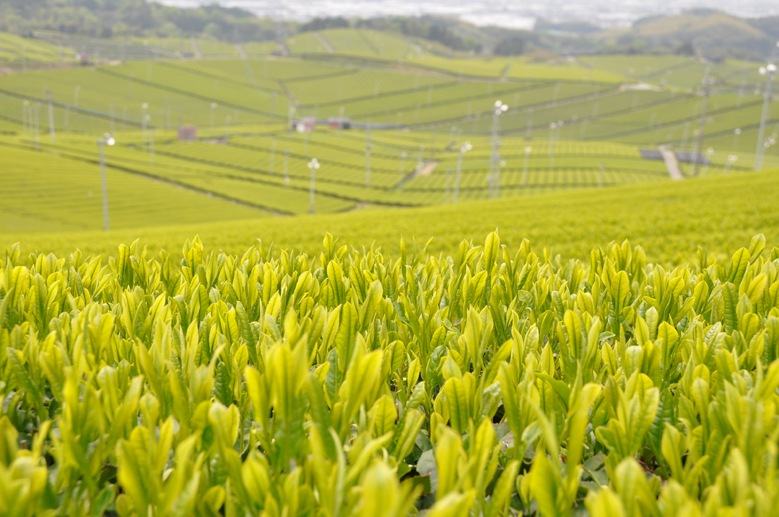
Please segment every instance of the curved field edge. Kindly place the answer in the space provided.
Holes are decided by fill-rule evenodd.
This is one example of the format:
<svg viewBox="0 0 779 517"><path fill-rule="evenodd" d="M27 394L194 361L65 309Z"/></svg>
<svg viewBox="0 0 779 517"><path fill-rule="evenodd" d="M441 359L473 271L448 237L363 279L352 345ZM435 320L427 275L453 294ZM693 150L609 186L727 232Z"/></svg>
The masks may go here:
<svg viewBox="0 0 779 517"><path fill-rule="evenodd" d="M325 231L338 236L341 243L358 248L376 246L390 252L397 252L401 235L409 243L415 240L419 248L432 238L428 248L431 253L456 253L461 239L480 239L487 233L498 228L503 242L515 247L525 238L564 257L587 259L592 248L627 239L644 247L650 260L672 264L692 259L701 245L712 253L724 253L755 234L764 233L773 242L779 234L779 214L773 193L779 189L779 172L769 171L652 184L582 190L507 199L408 209L369 209L343 214L304 216L106 232L0 234L0 249L19 241L24 253L43 252L65 255L78 248L85 254L114 254L118 243L138 240L154 255L162 248L179 258L182 240L198 234L208 248L238 254L260 239L264 245L312 253L319 249Z"/></svg>

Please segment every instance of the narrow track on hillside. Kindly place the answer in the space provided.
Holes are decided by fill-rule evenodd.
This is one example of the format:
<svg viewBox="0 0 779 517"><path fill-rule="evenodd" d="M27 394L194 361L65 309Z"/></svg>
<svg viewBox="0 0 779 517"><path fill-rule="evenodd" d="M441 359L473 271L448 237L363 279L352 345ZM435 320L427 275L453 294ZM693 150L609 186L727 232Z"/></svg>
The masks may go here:
<svg viewBox="0 0 779 517"><path fill-rule="evenodd" d="M335 50L332 46L326 39L318 30L314 34L315 36L318 40L325 48L329 53L333 53L336 51Z"/></svg>
<svg viewBox="0 0 779 517"><path fill-rule="evenodd" d="M670 176L672 180L683 180L684 176L680 169L676 154L665 146L660 146L659 150Z"/></svg>
<svg viewBox="0 0 779 517"><path fill-rule="evenodd" d="M199 47L193 35L191 38L190 36L190 41L192 46L193 52L196 58L200 59L203 57Z"/></svg>

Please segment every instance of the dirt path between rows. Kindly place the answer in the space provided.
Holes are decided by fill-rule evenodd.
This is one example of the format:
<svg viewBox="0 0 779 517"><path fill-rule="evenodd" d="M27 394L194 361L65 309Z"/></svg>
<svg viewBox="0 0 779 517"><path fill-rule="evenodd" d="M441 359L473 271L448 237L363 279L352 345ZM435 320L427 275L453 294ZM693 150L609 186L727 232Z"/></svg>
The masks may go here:
<svg viewBox="0 0 779 517"><path fill-rule="evenodd" d="M679 164L675 153L664 146L660 146L659 151L662 156L671 179L676 180L683 180L684 177L679 167Z"/></svg>
<svg viewBox="0 0 779 517"><path fill-rule="evenodd" d="M332 46L324 37L321 33L317 31L315 35L318 40L325 48L329 53L333 53L336 51L335 50Z"/></svg>
<svg viewBox="0 0 779 517"><path fill-rule="evenodd" d="M193 52L196 58L200 59L201 57L202 59L202 54L198 45L194 37L191 37L190 40L192 47Z"/></svg>

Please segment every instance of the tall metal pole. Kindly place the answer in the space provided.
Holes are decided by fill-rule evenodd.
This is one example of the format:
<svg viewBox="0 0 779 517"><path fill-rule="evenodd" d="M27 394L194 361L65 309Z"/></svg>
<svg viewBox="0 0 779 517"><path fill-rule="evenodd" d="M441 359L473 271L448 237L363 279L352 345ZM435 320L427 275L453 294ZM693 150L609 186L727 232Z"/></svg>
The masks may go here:
<svg viewBox="0 0 779 517"><path fill-rule="evenodd" d="M733 150L734 154L737 150L739 137L741 133L741 129L737 127L734 131L733 148Z"/></svg>
<svg viewBox="0 0 779 517"><path fill-rule="evenodd" d="M497 140L498 136L498 118L500 115L508 110L508 106L504 104L499 100L495 102L493 112L492 141L492 149L490 165L489 188L489 198L493 198L495 190L494 188L495 180L495 169L498 157L498 148L499 144Z"/></svg>
<svg viewBox="0 0 779 517"><path fill-rule="evenodd" d="M502 167L505 166L505 161L501 160L496 165L496 178L494 190L494 194L495 198L499 198L500 194L500 180Z"/></svg>
<svg viewBox="0 0 779 517"><path fill-rule="evenodd" d="M524 190L527 186L528 178L528 164L529 156L532 151L532 147L528 146L524 150L523 174L522 183L522 187Z"/></svg>
<svg viewBox="0 0 779 517"><path fill-rule="evenodd" d="M142 117L141 115L142 122L142 148L146 150L147 144L147 116L146 111L148 106L147 103L142 103Z"/></svg>
<svg viewBox="0 0 779 517"><path fill-rule="evenodd" d="M489 187L489 199L493 198L495 175L495 168L497 156L497 138L498 116L498 112L497 109L493 111L492 138L491 146L492 144L490 164Z"/></svg>
<svg viewBox="0 0 779 517"><path fill-rule="evenodd" d="M149 131L149 135L150 165L154 167L154 135L155 131L153 128Z"/></svg>
<svg viewBox="0 0 779 517"><path fill-rule="evenodd" d="M28 108L28 126L29 134L28 134L30 145L34 145L35 141L35 134L34 111L34 106L30 105Z"/></svg>
<svg viewBox="0 0 779 517"><path fill-rule="evenodd" d="M23 134L26 136L29 134L27 118L27 115L29 102L25 100L22 103L23 106L22 109Z"/></svg>
<svg viewBox="0 0 779 517"><path fill-rule="evenodd" d="M554 134L555 136L556 123L552 122L550 125L549 149L550 169L554 171Z"/></svg>
<svg viewBox="0 0 779 517"><path fill-rule="evenodd" d="M457 204L459 197L459 190L461 174L462 166L464 151L461 149L458 159L457 167L455 177L454 191L453 193L452 204Z"/></svg>
<svg viewBox="0 0 779 517"><path fill-rule="evenodd" d="M53 106L52 93L50 89L48 92L48 109L49 127L50 139L51 143L55 143L55 136L54 117Z"/></svg>
<svg viewBox="0 0 779 517"><path fill-rule="evenodd" d="M315 172L320 166L316 158L314 158L309 162L308 166L310 170L310 203L309 214L314 214L315 202Z"/></svg>
<svg viewBox="0 0 779 517"><path fill-rule="evenodd" d="M704 131L707 118L707 114L709 91L710 87L709 82L709 66L707 66L704 78L704 86L702 106L698 135L694 160L694 176L699 176L700 161L704 136Z"/></svg>
<svg viewBox="0 0 779 517"><path fill-rule="evenodd" d="M459 190L461 174L464 153L470 150L471 146L469 142L466 142L461 146L460 151L455 178L455 182L452 203L457 204L459 197Z"/></svg>
<svg viewBox="0 0 779 517"><path fill-rule="evenodd" d="M446 169L445 192L444 203L446 204L449 198L449 189L450 181L451 169Z"/></svg>
<svg viewBox="0 0 779 517"><path fill-rule="evenodd" d="M284 163L283 168L284 184L285 188L289 182L288 169L288 160L290 149L288 149L288 148L284 150Z"/></svg>
<svg viewBox="0 0 779 517"><path fill-rule="evenodd" d="M314 213L315 203L315 168L310 166L310 204L309 213L312 214Z"/></svg>
<svg viewBox="0 0 779 517"><path fill-rule="evenodd" d="M370 130L370 125L366 125L366 142L365 146L366 154L366 176L365 183L366 187L370 187L370 171L371 173L370 167L371 153Z"/></svg>
<svg viewBox="0 0 779 517"><path fill-rule="evenodd" d="M270 156L269 161L269 174L273 175L274 169L275 151L277 143L276 140L273 140L271 146Z"/></svg>
<svg viewBox="0 0 779 517"><path fill-rule="evenodd" d="M402 187L403 180L405 175L404 174L404 161L406 156L406 152L404 151L405 152L401 152L400 157L399 173L398 182L398 188Z"/></svg>
<svg viewBox="0 0 779 517"><path fill-rule="evenodd" d="M35 127L35 140L36 150L40 150L39 125L39 113L40 105L39 103L35 105L34 113Z"/></svg>
<svg viewBox="0 0 779 517"><path fill-rule="evenodd" d="M758 135L757 144L755 164L755 171L761 170L765 151L764 140L765 127L769 112L769 108L771 96L772 82L776 69L775 65L767 65L769 67L761 68L760 72L766 75L766 85L764 95L764 100L760 127Z"/></svg>
<svg viewBox="0 0 779 517"><path fill-rule="evenodd" d="M105 143L104 139L102 138L98 140L100 155L101 178L102 184L102 201L103 207L104 229L105 231L109 231L109 218L107 190L107 183L105 165L104 147Z"/></svg>

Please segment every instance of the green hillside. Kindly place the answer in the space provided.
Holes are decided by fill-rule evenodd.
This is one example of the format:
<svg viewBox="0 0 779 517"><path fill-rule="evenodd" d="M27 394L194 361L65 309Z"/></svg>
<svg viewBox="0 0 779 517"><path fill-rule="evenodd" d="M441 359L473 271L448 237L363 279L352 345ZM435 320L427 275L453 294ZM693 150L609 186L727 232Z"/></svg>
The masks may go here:
<svg viewBox="0 0 779 517"><path fill-rule="evenodd" d="M370 30L336 29L304 34L320 42L328 36L342 48L339 52L297 52L291 57L200 59L162 59L9 74L0 80L0 146L31 157L40 149L42 164L35 169L80 170L89 177L98 160L97 136L111 131L118 143L107 151L109 172L155 189L180 189L216 197L198 220L240 218L269 214L290 215L311 212L309 160L316 158L322 166L316 173L314 212L333 213L376 207L412 207L500 197L520 197L562 190L670 181L664 161L646 159L640 151L664 146L683 153L695 150L702 103L700 84L707 68L712 85L702 147L709 161L700 168L701 175L745 172L754 169L757 134L763 102L760 79L753 63L734 61L708 65L689 58L666 59L661 56L582 56L574 60L538 64L519 59L451 59L419 51L401 64L393 57L364 59L367 42L382 42L388 50L402 48L403 40ZM772 103L768 113L764 168L778 168L779 105ZM50 231L45 222L57 216L52 204L52 211L43 219L7 218L2 230ZM498 121L499 157L492 164L492 109L497 98L509 105ZM153 216L126 224L138 226L187 223L190 211L182 210L171 221ZM304 116L320 119L314 132L301 134L284 126ZM357 126L344 132L326 128L327 117L348 116ZM197 126L198 141L178 142L175 129L181 125ZM12 183L28 185L23 166L3 171ZM147 197L148 212L170 210L162 202L164 194ZM102 224L99 217L72 214L80 226L96 228ZM681 175L693 176L692 164L681 162ZM56 133L55 142L48 135L51 121ZM56 190L60 185L42 179L38 180ZM467 142L471 149L460 158L460 150ZM220 210L224 202L239 208ZM350 37L366 44L353 46ZM53 98L49 117L48 94ZM37 116L38 135L32 125Z"/></svg>
<svg viewBox="0 0 779 517"><path fill-rule="evenodd" d="M377 246L396 254L401 236L410 247L413 240L419 249L431 238L430 253L456 253L461 239L480 240L485 233L499 228L502 241L515 248L527 237L537 249L546 247L565 258L574 257L587 260L591 248L626 239L645 248L649 260L670 264L694 259L700 245L714 255L727 252L740 243L748 242L752 235L763 231L774 246L779 229L773 194L779 186L779 172L771 171L670 182L599 189L586 189L523 198L520 204L512 199L463 203L456 206L370 210L343 214L233 221L229 222L100 232L39 233L3 232L0 236L0 247L20 242L25 253L44 251L64 255L79 247L84 253L114 253L116 244L137 239L153 253L161 249L178 254L182 237L199 235L208 248L239 254L258 239L275 248L291 248L308 253L318 253L325 231L338 236L339 242L359 249Z"/></svg>
<svg viewBox="0 0 779 517"><path fill-rule="evenodd" d="M185 10L137 0L13 0L0 5L0 26L27 36L0 35L0 440L0 517L199 517L772 517L779 502L779 230L779 105L754 61L702 57L719 45L711 31L741 50L759 46L770 27L701 10L641 22L629 33L554 36L554 24L541 36L422 17L367 20L315 19L305 24L256 19L244 11L211 5ZM676 52L681 55L586 54L604 48ZM576 54L566 57L539 50L555 39Z"/></svg>
<svg viewBox="0 0 779 517"><path fill-rule="evenodd" d="M76 60L75 52L70 48L58 46L41 40L25 38L4 32L0 32L0 68L6 68L19 71L55 65L62 65L73 64Z"/></svg>
<svg viewBox="0 0 779 517"><path fill-rule="evenodd" d="M754 57L771 55L776 42L775 37L760 24L719 11L710 9L691 9L680 14L667 16L656 16L637 21L630 29L606 32L599 36L603 40L611 43L657 51L672 52L688 42L697 50L708 56Z"/></svg>

